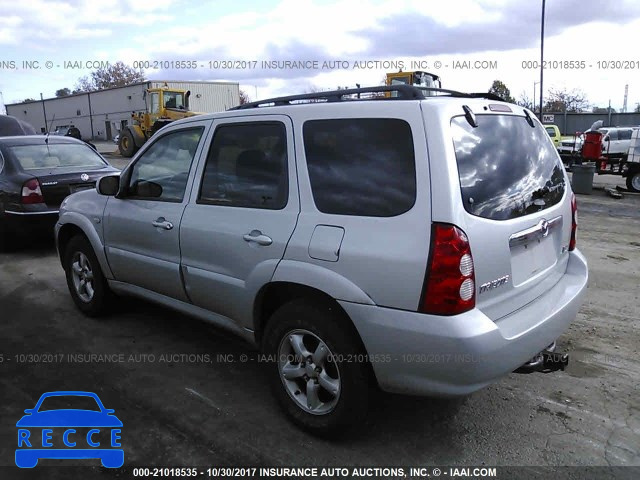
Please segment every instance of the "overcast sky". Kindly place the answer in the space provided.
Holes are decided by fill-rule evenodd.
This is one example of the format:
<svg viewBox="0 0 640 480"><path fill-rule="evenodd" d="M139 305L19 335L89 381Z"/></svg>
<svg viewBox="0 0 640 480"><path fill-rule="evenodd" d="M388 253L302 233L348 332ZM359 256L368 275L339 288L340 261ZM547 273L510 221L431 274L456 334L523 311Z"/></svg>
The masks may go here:
<svg viewBox="0 0 640 480"><path fill-rule="evenodd" d="M539 70L530 62L539 60L541 0L518 1L512 0L367 0L343 1L285 0L237 1L155 0L150 2L115 0L108 2L82 1L0 0L0 91L5 104L29 98L52 97L58 88L74 88L78 78L89 73L90 69L64 68L64 61L85 62L90 60L121 61L132 66L134 61L197 61L197 69L144 69L148 79L179 80L223 80L239 82L252 99L303 92L312 88L334 88L338 86L379 85L389 68L353 68L355 62L374 61L405 62L405 70L411 70L411 61L420 60L426 68L441 75L443 87L465 91L486 91L496 78L504 82L514 98L539 96ZM629 84L628 111L633 110L640 97L640 4L637 0L615 1L581 0L547 0L544 59L551 61L584 61L585 68L570 69L568 64L552 65L545 72L544 89L581 88L592 105L622 108L625 85ZM319 61L317 69L261 68L263 60ZM210 69L209 60L256 61L254 68ZM464 68L467 61L473 66L478 61L492 62L497 68ZM22 61L39 61L39 69L23 69ZM321 69L324 61L340 62Z"/></svg>

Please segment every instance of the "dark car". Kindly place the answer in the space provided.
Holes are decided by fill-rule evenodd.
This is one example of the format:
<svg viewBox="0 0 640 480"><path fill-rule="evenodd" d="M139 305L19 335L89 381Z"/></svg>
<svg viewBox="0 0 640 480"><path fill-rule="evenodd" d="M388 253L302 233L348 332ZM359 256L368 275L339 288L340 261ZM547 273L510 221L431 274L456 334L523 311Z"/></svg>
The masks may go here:
<svg viewBox="0 0 640 480"><path fill-rule="evenodd" d="M94 188L97 180L102 176L115 174L119 171L110 165L94 150L85 143L73 138L57 136L33 136L0 137L0 246L22 234L34 232L51 232L58 217L59 207L64 198L77 191Z"/></svg>
<svg viewBox="0 0 640 480"><path fill-rule="evenodd" d="M0 115L0 137L19 135L35 135L36 133L35 129L28 123L15 117L7 115Z"/></svg>

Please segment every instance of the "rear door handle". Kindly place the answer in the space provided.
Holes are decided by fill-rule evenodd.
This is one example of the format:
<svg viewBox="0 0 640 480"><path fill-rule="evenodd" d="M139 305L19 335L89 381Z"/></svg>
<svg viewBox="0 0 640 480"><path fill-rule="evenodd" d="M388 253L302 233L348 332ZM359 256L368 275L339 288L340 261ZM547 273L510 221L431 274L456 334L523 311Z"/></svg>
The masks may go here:
<svg viewBox="0 0 640 480"><path fill-rule="evenodd" d="M245 234L243 237L244 240L248 242L253 242L263 246L267 246L272 244L273 242L271 238L265 235L259 230L252 230L249 234Z"/></svg>
<svg viewBox="0 0 640 480"><path fill-rule="evenodd" d="M159 217L157 220L152 222L152 225L157 228L161 228L167 230L172 230L174 226L171 222L167 221L166 221L164 217Z"/></svg>

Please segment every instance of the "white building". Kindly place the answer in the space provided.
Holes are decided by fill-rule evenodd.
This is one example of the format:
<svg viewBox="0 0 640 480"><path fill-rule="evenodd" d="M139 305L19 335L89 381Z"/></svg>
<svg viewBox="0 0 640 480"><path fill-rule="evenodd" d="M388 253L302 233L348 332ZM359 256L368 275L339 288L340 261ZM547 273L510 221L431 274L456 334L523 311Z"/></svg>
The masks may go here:
<svg viewBox="0 0 640 480"><path fill-rule="evenodd" d="M146 111L145 100L145 93L148 88L166 87L191 91L190 102L190 110L198 112L209 113L224 111L239 104L239 84L226 82L188 82L166 81L147 81L127 86L76 94L68 96L6 105L7 114L29 122L38 132L54 131L57 126L73 125L79 129L84 139L110 140L116 136L124 125L128 124L132 113Z"/></svg>

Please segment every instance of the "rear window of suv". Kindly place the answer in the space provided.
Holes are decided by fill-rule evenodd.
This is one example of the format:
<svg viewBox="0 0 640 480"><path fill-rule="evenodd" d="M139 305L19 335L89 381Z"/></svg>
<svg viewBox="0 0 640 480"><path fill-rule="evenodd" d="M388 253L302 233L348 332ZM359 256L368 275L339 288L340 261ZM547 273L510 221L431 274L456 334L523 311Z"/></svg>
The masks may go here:
<svg viewBox="0 0 640 480"><path fill-rule="evenodd" d="M400 215L413 207L416 197L416 180L413 138L409 123L400 119L376 118L354 118L348 119L314 120L305 122L303 130L305 153L314 201L319 211L331 214L383 217Z"/></svg>
<svg viewBox="0 0 640 480"><path fill-rule="evenodd" d="M453 118L451 123L463 203L467 212L480 217L496 220L504 220L523 216L546 209L560 201L565 191L564 173L555 149L545 130L538 123L531 127L524 116L502 115L477 115L478 127L471 126L463 116Z"/></svg>

